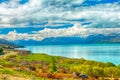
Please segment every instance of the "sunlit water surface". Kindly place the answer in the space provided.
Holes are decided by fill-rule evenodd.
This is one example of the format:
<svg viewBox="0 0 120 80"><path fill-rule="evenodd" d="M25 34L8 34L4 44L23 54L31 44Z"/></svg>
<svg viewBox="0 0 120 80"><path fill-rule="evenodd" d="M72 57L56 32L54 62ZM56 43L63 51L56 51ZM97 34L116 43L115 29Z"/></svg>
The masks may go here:
<svg viewBox="0 0 120 80"><path fill-rule="evenodd" d="M29 50L33 52L34 53L45 53L50 55L59 56L67 57L72 58L84 58L88 60L93 60L105 62L111 62L117 65L120 64L120 44L85 44L83 45L47 45L31 46L27 46L24 48L19 48L22 49Z"/></svg>

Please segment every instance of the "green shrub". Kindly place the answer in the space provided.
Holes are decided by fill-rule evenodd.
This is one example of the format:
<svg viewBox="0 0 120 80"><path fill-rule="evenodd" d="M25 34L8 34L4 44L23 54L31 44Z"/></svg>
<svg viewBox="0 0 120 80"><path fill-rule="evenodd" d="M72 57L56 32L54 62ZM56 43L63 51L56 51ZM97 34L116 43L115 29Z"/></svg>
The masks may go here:
<svg viewBox="0 0 120 80"><path fill-rule="evenodd" d="M57 68L55 64L53 63L51 63L50 66L49 72L52 73L57 71Z"/></svg>
<svg viewBox="0 0 120 80"><path fill-rule="evenodd" d="M108 62L104 65L107 67L116 67L116 65L110 62Z"/></svg>
<svg viewBox="0 0 120 80"><path fill-rule="evenodd" d="M1 47L0 49L0 55L4 54L3 53L3 49Z"/></svg>

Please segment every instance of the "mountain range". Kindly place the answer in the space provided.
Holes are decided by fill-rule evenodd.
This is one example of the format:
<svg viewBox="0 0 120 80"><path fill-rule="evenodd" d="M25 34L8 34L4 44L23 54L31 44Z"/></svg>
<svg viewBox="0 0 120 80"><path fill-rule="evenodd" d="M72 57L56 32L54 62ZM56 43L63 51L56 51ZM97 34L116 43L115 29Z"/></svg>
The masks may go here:
<svg viewBox="0 0 120 80"><path fill-rule="evenodd" d="M111 34L106 36L101 34L97 34L99 35L91 35L85 38L83 37L76 36L62 37L56 37L46 38L40 41L32 40L33 39L27 40L19 40L11 41L14 43L18 45L21 44L25 46L26 45L52 45L67 44L85 44L100 43L120 43L120 35L116 34Z"/></svg>

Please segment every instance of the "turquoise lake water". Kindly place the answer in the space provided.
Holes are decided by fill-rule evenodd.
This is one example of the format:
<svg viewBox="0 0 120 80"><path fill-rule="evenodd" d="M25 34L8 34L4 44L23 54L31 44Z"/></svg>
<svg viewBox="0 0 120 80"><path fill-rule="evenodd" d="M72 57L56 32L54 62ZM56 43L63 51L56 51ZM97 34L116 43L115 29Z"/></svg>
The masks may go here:
<svg viewBox="0 0 120 80"><path fill-rule="evenodd" d="M56 56L62 56L72 58L84 58L88 60L92 60L106 62L111 62L117 65L120 64L120 44L84 44L82 45L48 45L32 46L26 46L25 48L21 48L23 49L32 51L34 53L43 53Z"/></svg>

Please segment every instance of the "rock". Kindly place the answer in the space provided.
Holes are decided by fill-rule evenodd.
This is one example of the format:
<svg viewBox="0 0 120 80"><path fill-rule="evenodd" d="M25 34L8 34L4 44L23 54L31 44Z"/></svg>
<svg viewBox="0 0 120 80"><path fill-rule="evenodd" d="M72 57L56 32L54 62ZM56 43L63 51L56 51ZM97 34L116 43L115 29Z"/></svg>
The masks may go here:
<svg viewBox="0 0 120 80"><path fill-rule="evenodd" d="M28 68L32 71L36 71L36 67L31 66Z"/></svg>
<svg viewBox="0 0 120 80"><path fill-rule="evenodd" d="M71 74L75 77L78 77L79 75L79 73L75 72L74 72Z"/></svg>
<svg viewBox="0 0 120 80"><path fill-rule="evenodd" d="M29 64L26 60L22 60L21 63L21 65L28 65Z"/></svg>
<svg viewBox="0 0 120 80"><path fill-rule="evenodd" d="M21 68L19 67L14 67L16 68L12 68L17 71L21 71Z"/></svg>
<svg viewBox="0 0 120 80"><path fill-rule="evenodd" d="M14 58L8 58L8 61L11 62L16 62L16 59Z"/></svg>
<svg viewBox="0 0 120 80"><path fill-rule="evenodd" d="M88 78L88 76L84 74L80 74L79 77L82 78Z"/></svg>

